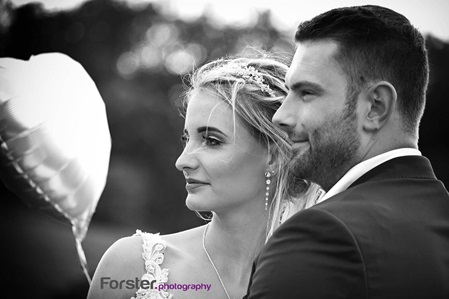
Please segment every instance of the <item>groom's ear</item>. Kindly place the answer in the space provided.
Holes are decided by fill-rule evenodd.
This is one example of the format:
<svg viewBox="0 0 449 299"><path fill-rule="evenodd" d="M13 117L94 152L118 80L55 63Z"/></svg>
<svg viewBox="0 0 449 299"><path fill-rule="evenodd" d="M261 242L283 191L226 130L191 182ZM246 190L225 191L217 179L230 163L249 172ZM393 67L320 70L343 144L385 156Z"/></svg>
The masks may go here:
<svg viewBox="0 0 449 299"><path fill-rule="evenodd" d="M367 131L376 131L383 127L390 118L395 108L397 99L397 94L395 89L393 85L386 81L380 81L375 84L369 88L366 94L367 106L366 112L363 121L363 129Z"/></svg>

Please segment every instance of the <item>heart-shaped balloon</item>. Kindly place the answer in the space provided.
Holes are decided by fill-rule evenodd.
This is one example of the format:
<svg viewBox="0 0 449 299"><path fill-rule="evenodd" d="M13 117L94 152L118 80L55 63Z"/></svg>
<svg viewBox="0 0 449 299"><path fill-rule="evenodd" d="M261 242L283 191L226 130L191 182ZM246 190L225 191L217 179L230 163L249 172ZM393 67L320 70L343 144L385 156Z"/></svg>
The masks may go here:
<svg viewBox="0 0 449 299"><path fill-rule="evenodd" d="M49 53L33 56L27 61L10 58L0 58L0 176L8 188L32 207L41 209L59 218L71 222L81 263L88 279L87 266L81 244L87 232L89 223L105 186L110 157L111 141L104 103L92 79L81 65L66 55L58 53Z"/></svg>

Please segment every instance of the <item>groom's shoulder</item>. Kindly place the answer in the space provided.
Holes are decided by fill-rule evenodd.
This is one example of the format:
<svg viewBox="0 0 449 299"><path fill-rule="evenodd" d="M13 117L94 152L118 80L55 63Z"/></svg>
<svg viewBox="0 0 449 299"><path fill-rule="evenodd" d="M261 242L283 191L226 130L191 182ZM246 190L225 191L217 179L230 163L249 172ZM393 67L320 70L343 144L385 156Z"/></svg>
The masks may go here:
<svg viewBox="0 0 449 299"><path fill-rule="evenodd" d="M353 226L365 225L369 225L370 219L373 219L372 215L377 213L377 210L381 208L374 198L364 192L364 188L352 188L334 196L316 205L304 210L299 211L284 223L279 229L291 227L306 227L310 228L329 227L337 227L350 233L352 230Z"/></svg>

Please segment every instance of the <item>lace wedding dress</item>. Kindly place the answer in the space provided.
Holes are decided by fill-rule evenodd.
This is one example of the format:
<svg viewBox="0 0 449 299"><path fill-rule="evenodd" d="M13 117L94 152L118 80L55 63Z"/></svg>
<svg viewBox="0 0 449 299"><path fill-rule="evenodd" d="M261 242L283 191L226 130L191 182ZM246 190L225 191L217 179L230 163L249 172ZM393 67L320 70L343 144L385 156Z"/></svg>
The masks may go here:
<svg viewBox="0 0 449 299"><path fill-rule="evenodd" d="M141 281L145 280L149 282L148 284L154 287L142 288L141 286L136 293L136 296L130 299L169 299L174 298L172 294L163 290L158 290L156 287L160 284L168 283L168 269L160 268L164 260L164 252L166 248L166 242L162 240L161 236L158 234L147 233L137 230L135 236L141 236L143 241L142 246L143 250L142 255L144 262L146 273L142 276Z"/></svg>

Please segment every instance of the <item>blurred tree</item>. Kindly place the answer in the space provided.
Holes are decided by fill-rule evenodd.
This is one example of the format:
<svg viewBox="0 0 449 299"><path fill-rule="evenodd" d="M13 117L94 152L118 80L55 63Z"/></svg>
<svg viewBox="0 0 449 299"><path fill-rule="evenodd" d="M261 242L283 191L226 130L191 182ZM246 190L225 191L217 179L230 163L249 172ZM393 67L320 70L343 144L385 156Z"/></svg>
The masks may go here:
<svg viewBox="0 0 449 299"><path fill-rule="evenodd" d="M219 27L206 15L188 23L161 14L156 7L149 4L134 10L121 1L105 0L88 1L76 10L53 13L46 12L40 4L32 3L15 9L8 1L0 0L0 56L27 59L32 55L48 52L62 52L80 62L94 79L106 105L113 146L107 185L95 213L84 245L92 273L102 254L117 238L132 234L135 228L153 232L169 233L189 228L203 223L184 205L185 193L183 176L175 169L174 164L182 149L179 139L183 126L183 120L178 114L183 87L183 76L195 67L215 58L253 52L255 48L273 52L288 62L294 50L292 37L278 31L271 25L269 12L261 13L256 23L243 28ZM69 227L60 225L39 214L29 210L0 183L2 231L1 253L7 260L3 263L1 288L6 298L15 297L19 289L22 297L45 298L77 298L86 295L88 286L77 264L77 258ZM437 175L449 186L448 152L449 142L443 137L448 135L448 122L444 112L448 112L446 79L449 75L449 45L433 37L428 37L431 67L431 81L428 97L428 106L422 124L420 144L422 150L433 162Z"/></svg>

